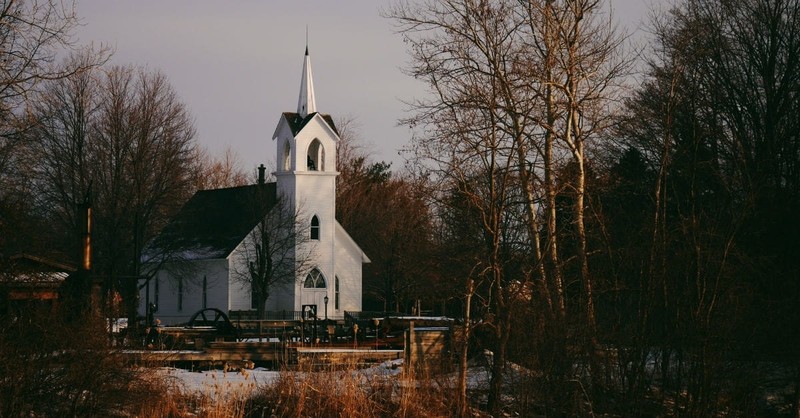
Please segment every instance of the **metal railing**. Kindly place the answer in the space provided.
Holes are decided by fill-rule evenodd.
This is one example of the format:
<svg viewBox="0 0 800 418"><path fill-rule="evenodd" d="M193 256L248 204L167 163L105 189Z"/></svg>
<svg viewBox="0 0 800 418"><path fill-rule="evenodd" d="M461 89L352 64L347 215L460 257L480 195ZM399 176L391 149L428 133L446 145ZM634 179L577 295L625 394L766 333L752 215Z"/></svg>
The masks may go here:
<svg viewBox="0 0 800 418"><path fill-rule="evenodd" d="M253 320L298 321L303 320L303 312L301 311L284 310L276 311L265 311L263 318L258 318L257 311L253 310L230 310L228 316L232 322L238 321ZM327 319L334 321L345 319L349 312L345 312L344 315L328 315ZM318 313L318 320L324 320L326 316L322 313Z"/></svg>
<svg viewBox="0 0 800 418"><path fill-rule="evenodd" d="M264 318L258 318L257 311L253 310L230 310L228 316L232 322L244 320L275 320L296 321L300 321L302 318L302 311L283 310L277 311L264 311Z"/></svg>

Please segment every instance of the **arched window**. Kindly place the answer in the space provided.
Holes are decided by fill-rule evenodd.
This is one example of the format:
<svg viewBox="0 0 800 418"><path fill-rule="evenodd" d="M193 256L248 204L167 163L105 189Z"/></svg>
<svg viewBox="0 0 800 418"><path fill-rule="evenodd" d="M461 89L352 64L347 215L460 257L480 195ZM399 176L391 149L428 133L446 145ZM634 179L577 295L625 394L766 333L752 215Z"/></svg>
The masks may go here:
<svg viewBox="0 0 800 418"><path fill-rule="evenodd" d="M322 289L326 288L325 280L322 274L319 270L315 268L308 274L305 280L304 284L304 288L312 289L316 288L317 289Z"/></svg>
<svg viewBox="0 0 800 418"><path fill-rule="evenodd" d="M307 154L307 170L312 171L320 171L324 170L324 162L322 161L324 157L324 151L323 147L321 143L318 139L314 139L309 146Z"/></svg>
<svg viewBox="0 0 800 418"><path fill-rule="evenodd" d="M310 239L315 240L319 240L320 238L320 223L318 218L316 215L312 217L310 229Z"/></svg>
<svg viewBox="0 0 800 418"><path fill-rule="evenodd" d="M335 278L335 291L334 306L335 310L339 310L340 308L340 281L337 275Z"/></svg>
<svg viewBox="0 0 800 418"><path fill-rule="evenodd" d="M184 288L183 285L183 278L179 276L178 280L177 309L179 312L183 310Z"/></svg>
<svg viewBox="0 0 800 418"><path fill-rule="evenodd" d="M284 171L289 171L291 168L291 162L290 158L291 152L291 146L288 140L285 144L283 159L284 157L283 163L283 167Z"/></svg>

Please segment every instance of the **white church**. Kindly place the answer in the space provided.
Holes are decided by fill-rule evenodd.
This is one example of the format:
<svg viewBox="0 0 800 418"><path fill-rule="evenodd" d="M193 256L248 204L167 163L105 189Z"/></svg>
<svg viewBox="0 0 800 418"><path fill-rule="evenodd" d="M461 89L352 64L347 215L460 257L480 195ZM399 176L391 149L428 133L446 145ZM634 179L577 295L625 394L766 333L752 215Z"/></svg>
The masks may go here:
<svg viewBox="0 0 800 418"><path fill-rule="evenodd" d="M318 317L341 318L345 311L360 311L362 306L362 265L371 261L335 218L338 133L330 116L317 112L310 60L306 47L297 111L282 113L272 138L277 148L276 182L263 183L263 168L257 185L198 191L149 246L145 253L171 254L169 261L149 264L158 271L142 290L140 296L140 315L147 315L147 304L158 309L152 315L166 325L184 323L195 313L203 309L215 308L225 312L255 310L252 288L237 273L246 269L246 248L254 236L256 227L280 199L303 217L298 221L308 223L302 232L310 236L295 243L295 254L312 254L301 272L295 271L296 280L270 288L265 311L301 311L305 305L316 305ZM266 194L268 203L255 207L251 201L255 190Z"/></svg>

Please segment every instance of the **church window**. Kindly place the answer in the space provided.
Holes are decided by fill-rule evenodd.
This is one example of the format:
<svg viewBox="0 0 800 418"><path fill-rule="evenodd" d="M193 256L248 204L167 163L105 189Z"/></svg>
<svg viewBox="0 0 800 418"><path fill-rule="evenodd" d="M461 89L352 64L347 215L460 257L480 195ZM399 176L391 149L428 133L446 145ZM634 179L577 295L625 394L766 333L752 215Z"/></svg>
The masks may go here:
<svg viewBox="0 0 800 418"><path fill-rule="evenodd" d="M340 308L340 281L337 275L335 278L335 291L334 306L335 310L339 310Z"/></svg>
<svg viewBox="0 0 800 418"><path fill-rule="evenodd" d="M207 277L208 276L204 275L202 283L202 305L203 309L207 309Z"/></svg>
<svg viewBox="0 0 800 418"><path fill-rule="evenodd" d="M318 218L316 215L312 217L310 231L310 239L315 240L319 240L320 238L320 223Z"/></svg>
<svg viewBox="0 0 800 418"><path fill-rule="evenodd" d="M177 307L178 311L182 311L183 309L183 299L184 293L183 280L182 278L178 278L178 292L177 296L178 298L177 303Z"/></svg>
<svg viewBox="0 0 800 418"><path fill-rule="evenodd" d="M287 141L285 144L283 158L284 156L283 167L284 171L289 171L291 168L290 157L291 151L291 147L289 142Z"/></svg>
<svg viewBox="0 0 800 418"><path fill-rule="evenodd" d="M305 280L304 284L304 288L308 288L310 289L314 288L318 289L322 289L326 288L325 280L322 274L319 270L315 268L308 274Z"/></svg>
<svg viewBox="0 0 800 418"><path fill-rule="evenodd" d="M324 170L324 151L323 147L321 143L318 139L314 139L309 146L307 154L307 170L312 171L320 171Z"/></svg>
<svg viewBox="0 0 800 418"><path fill-rule="evenodd" d="M154 287L154 303L157 307L159 304L160 291L159 286L159 281L158 277L155 278Z"/></svg>

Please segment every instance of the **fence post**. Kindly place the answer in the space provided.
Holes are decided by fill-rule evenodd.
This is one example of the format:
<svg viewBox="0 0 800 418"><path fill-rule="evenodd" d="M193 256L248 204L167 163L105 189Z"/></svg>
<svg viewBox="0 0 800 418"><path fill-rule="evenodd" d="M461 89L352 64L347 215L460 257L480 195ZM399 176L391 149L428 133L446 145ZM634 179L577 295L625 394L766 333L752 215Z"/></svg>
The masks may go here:
<svg viewBox="0 0 800 418"><path fill-rule="evenodd" d="M405 361L405 370L408 376L413 376L413 371L416 366L415 362L417 359L417 355L415 346L414 325L414 321L409 321L409 327L405 334L405 345L404 349Z"/></svg>

